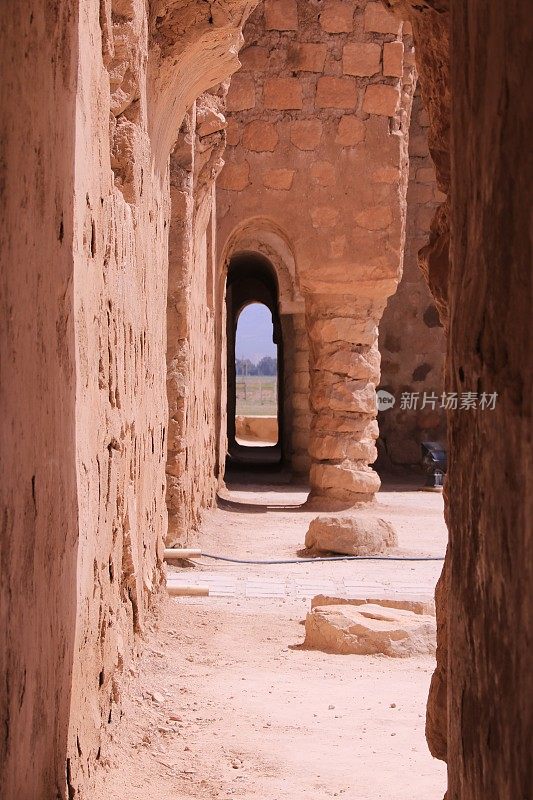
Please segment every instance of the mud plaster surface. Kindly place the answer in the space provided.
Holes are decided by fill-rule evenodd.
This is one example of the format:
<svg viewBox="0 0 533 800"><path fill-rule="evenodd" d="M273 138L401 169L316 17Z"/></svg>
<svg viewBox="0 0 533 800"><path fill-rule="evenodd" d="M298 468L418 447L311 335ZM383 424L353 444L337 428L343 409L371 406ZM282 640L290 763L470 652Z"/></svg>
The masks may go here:
<svg viewBox="0 0 533 800"><path fill-rule="evenodd" d="M442 797L445 789L445 765L431 758L424 737L425 703L434 660L428 656L397 661L380 657L338 656L292 648L304 641L302 621L316 587L325 581L379 588L382 592L431 594L441 562L363 562L356 564L319 564L267 567L209 565L188 570L171 570L195 584L223 577L238 586L232 595L189 600L182 598L166 602L158 627L150 633L145 652L127 686L123 721L117 729L109 763L98 774L93 800L143 800L154 797L289 800L311 798L345 797L354 800L428 800ZM293 557L302 543L311 513L287 508L266 510L265 506L294 504L306 499L303 487L282 486L248 488L227 493L233 507L210 513L198 537L200 547L210 541L210 549L236 557ZM379 513L394 521L399 533L399 552L444 554L445 538L441 496L417 491L383 491L379 496ZM285 585L285 596L258 596L260 586ZM250 512L238 502L255 503Z"/></svg>

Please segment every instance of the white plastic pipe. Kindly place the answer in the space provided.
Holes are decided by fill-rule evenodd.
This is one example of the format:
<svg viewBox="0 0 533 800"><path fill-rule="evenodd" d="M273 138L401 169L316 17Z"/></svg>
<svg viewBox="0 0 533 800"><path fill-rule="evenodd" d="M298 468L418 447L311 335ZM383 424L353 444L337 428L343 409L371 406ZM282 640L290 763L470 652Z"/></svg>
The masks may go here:
<svg viewBox="0 0 533 800"><path fill-rule="evenodd" d="M201 556L201 550L193 548L168 548L164 550L164 558L169 560L176 559L184 559L193 557L197 557Z"/></svg>
<svg viewBox="0 0 533 800"><path fill-rule="evenodd" d="M186 585L167 582L166 586L168 594L171 596L209 596L209 586L200 586Z"/></svg>

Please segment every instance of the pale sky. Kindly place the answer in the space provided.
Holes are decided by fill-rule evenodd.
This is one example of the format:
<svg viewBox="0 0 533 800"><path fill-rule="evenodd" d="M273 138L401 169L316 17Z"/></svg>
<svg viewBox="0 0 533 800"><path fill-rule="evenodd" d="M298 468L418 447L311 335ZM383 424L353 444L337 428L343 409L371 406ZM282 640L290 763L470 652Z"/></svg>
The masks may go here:
<svg viewBox="0 0 533 800"><path fill-rule="evenodd" d="M272 342L273 332L272 315L268 308L262 304L254 303L245 308L238 318L235 353L237 359L249 359L256 364L263 356L277 357L277 346Z"/></svg>

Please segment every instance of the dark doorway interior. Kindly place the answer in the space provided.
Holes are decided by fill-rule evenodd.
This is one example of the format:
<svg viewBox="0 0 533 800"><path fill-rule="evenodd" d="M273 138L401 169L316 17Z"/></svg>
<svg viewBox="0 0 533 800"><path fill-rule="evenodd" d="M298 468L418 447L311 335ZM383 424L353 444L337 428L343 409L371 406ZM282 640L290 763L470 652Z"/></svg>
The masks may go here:
<svg viewBox="0 0 533 800"><path fill-rule="evenodd" d="M268 260L262 255L247 252L234 255L229 264L226 292L227 358L227 423L228 449L226 466L230 469L245 466L255 469L280 469L283 464L283 345L278 304L278 285L274 269ZM236 435L237 389L236 359L242 354L236 352L236 339L238 319L244 308L255 303L264 304L272 314L273 341L277 347L277 368L276 401L275 405L277 412L277 442L271 445L253 446L243 444Z"/></svg>

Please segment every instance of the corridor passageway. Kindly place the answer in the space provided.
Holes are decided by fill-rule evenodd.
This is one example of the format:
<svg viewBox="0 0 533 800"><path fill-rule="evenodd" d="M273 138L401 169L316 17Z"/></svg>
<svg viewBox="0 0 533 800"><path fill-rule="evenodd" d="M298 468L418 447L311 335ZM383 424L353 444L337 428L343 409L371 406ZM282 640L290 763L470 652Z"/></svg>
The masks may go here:
<svg viewBox="0 0 533 800"><path fill-rule="evenodd" d="M533 637L532 320L533 94L531 1L505 0L1 0L0 21L0 796L4 800L91 800L163 797L256 800L360 795L361 800L510 800L533 797L531 754L533 678L528 647ZM211 555L295 556L306 537L334 530L372 540L376 550L434 552L445 559L435 593L436 617L411 622L422 643L406 660L356 656L301 650L303 615L315 590L432 593L438 562L305 562L267 567L206 560ZM258 295L271 311L279 358L278 449L267 472L226 469L228 451L236 447L231 387L231 272L245 258L249 275L269 277ZM392 487L382 475L421 477L421 445L446 439L447 467L443 496ZM314 629L340 618L347 638L375 623L407 625L407 611L344 607L344 612L316 607L311 618ZM167 569L165 550L201 546L202 565ZM172 582L209 582L210 597L169 601ZM310 514L334 510L348 519L320 520L309 532ZM383 651L400 640L390 634Z"/></svg>
<svg viewBox="0 0 533 800"><path fill-rule="evenodd" d="M169 581L210 586L208 598L175 598L167 602L157 627L150 633L147 653L130 679L120 742L116 740L110 768L101 777L95 800L144 800L152 796L229 800L363 798L367 800L428 800L445 792L445 767L430 756L425 743L425 703L434 660L429 655L399 660L376 656L344 656L300 649L304 636L303 620L315 595L410 598L430 601L442 562L343 562L269 566L240 565L199 558L191 568L169 567ZM196 541L206 551L244 559L295 559L313 514L300 508L308 493L305 485L262 484L249 480L230 484L218 508L207 516ZM443 556L446 540L442 495L417 491L417 482L386 484L375 512L392 520L399 531L399 554Z"/></svg>

